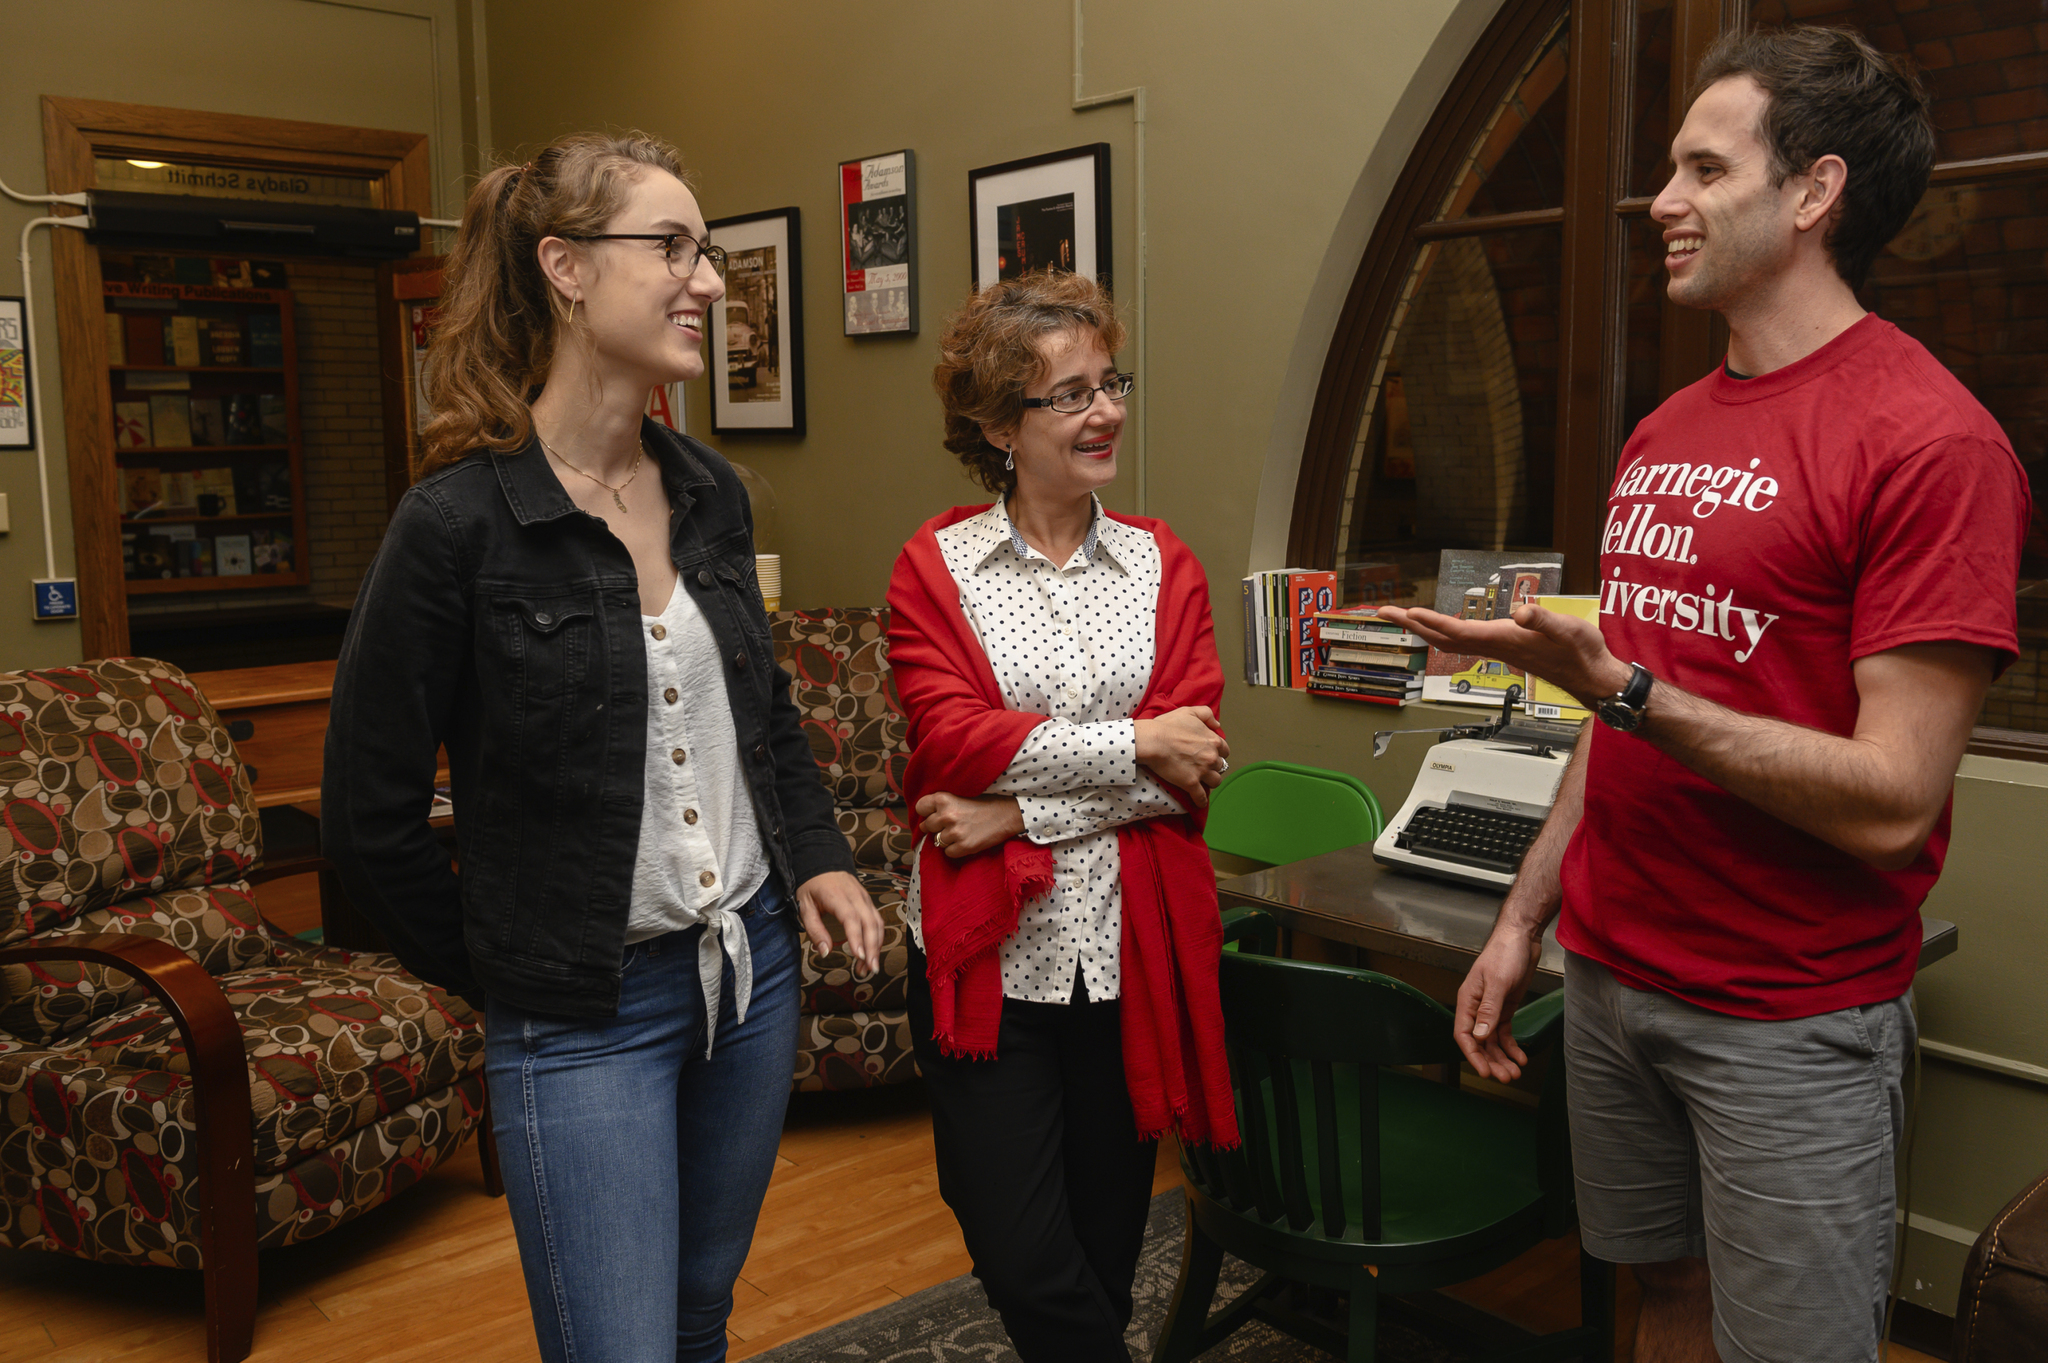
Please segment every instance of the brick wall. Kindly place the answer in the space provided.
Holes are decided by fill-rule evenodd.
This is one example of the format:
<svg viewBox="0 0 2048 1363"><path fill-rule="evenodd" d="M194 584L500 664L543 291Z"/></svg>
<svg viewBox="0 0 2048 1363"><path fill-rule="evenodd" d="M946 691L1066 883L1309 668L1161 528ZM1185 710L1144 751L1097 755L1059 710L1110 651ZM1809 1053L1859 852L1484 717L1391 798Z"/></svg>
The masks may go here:
<svg viewBox="0 0 2048 1363"><path fill-rule="evenodd" d="M1438 245L1395 349L1395 363L1404 380L1416 475L1416 536L1443 544L1496 549L1504 547L1526 491L1519 387L1505 319L1484 248L1478 239L1461 238Z"/></svg>
<svg viewBox="0 0 2048 1363"><path fill-rule="evenodd" d="M323 602L349 607L387 524L381 394L376 326L375 266L343 260L306 259L287 262L295 300L305 481L310 596Z"/></svg>

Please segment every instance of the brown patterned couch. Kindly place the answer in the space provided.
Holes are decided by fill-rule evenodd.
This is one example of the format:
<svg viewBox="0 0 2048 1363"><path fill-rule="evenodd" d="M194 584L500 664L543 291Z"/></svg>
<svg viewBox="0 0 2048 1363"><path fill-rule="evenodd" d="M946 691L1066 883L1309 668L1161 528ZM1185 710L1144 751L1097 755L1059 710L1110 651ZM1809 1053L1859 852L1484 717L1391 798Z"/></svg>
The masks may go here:
<svg viewBox="0 0 2048 1363"><path fill-rule="evenodd" d="M902 915L915 841L900 787L908 752L906 726L887 665L887 608L833 608L824 610L775 612L770 618L778 662L794 676L792 692L824 781L834 797L839 825L853 848L861 881L880 907L885 927L881 970L874 979L857 979L843 950L817 958L807 942L803 948L800 1035L794 1085L799 1091L855 1089L908 1081L919 1076L911 1051L906 992L909 944Z"/></svg>
<svg viewBox="0 0 2048 1363"><path fill-rule="evenodd" d="M68 668L0 674L0 1211L0 1246L62 1252L100 1262L204 1269L210 1359L230 1363L250 1352L258 1251L322 1235L420 1181L477 1127L484 1107L480 1022L463 1002L404 973L390 956L311 947L263 921L246 879L263 854L247 773L215 711L176 667L143 659L115 659Z"/></svg>

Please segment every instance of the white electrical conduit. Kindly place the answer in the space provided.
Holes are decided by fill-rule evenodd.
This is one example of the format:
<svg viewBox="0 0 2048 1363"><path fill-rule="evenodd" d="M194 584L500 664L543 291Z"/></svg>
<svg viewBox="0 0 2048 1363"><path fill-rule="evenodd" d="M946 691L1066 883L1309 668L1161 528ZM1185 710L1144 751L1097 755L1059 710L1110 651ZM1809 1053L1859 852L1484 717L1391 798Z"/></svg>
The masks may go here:
<svg viewBox="0 0 2048 1363"><path fill-rule="evenodd" d="M22 229L19 257L22 279L24 341L30 381L31 424L36 434L35 441L41 518L46 564L45 578L57 578L46 450L49 438L41 395L43 365L37 351L35 335L35 311L31 273L30 238L35 229L42 226L66 226L79 229L90 228L92 220L89 215L66 217L39 217L29 220ZM50 196L37 202L69 202L73 196Z"/></svg>
<svg viewBox="0 0 2048 1363"><path fill-rule="evenodd" d="M22 279L24 346L30 383L31 422L35 435L41 523L45 548L46 578L56 578L55 547L52 527L46 450L49 437L41 396L41 384L44 367L35 343L35 313L29 244L32 232L39 226L68 226L81 229L91 226L90 216L46 217L33 218L23 226L19 256ZM0 193L22 203L59 204L88 208L91 202L85 193L24 195L0 181Z"/></svg>
<svg viewBox="0 0 2048 1363"><path fill-rule="evenodd" d="M1073 0L1073 63L1074 97L1072 105L1074 112L1127 102L1132 106L1134 136L1135 224L1137 258L1133 326L1136 338L1134 363L1137 430L1135 456L1136 512L1148 515L1148 424L1146 420L1147 386L1146 270L1147 264L1146 173L1146 87L1140 86L1093 96L1084 95L1083 33L1083 0Z"/></svg>

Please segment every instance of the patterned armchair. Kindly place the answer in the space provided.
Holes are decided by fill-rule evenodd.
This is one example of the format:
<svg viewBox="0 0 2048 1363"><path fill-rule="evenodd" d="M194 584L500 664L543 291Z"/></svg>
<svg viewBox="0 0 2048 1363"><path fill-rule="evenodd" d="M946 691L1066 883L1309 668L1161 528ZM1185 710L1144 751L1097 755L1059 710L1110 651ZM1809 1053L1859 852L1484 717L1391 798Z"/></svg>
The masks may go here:
<svg viewBox="0 0 2048 1363"><path fill-rule="evenodd" d="M100 1262L204 1269L210 1360L232 1363L251 1349L258 1251L317 1237L419 1182L477 1128L484 1108L481 1026L466 1004L405 974L389 956L310 947L262 920L246 879L263 854L248 777L215 711L176 667L143 659L112 659L71 668L0 674L0 1051L0 1245L65 1253Z"/></svg>
<svg viewBox="0 0 2048 1363"><path fill-rule="evenodd" d="M880 971L873 979L857 979L843 950L817 958L807 942L803 947L800 1035L794 1086L799 1091L855 1089L908 1081L919 1076L912 1054L907 1009L908 934L902 915L915 843L900 787L907 756L906 724L890 678L886 655L887 609L837 608L770 615L777 661L794 675L792 692L825 784L833 793L839 825L854 850L858 877L880 907L885 929Z"/></svg>

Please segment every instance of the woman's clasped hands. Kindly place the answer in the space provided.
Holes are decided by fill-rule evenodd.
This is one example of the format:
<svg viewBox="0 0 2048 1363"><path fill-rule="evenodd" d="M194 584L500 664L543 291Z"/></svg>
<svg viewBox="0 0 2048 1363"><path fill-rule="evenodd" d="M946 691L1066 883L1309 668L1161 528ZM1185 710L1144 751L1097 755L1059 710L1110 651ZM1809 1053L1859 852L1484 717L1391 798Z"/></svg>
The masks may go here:
<svg viewBox="0 0 2048 1363"><path fill-rule="evenodd" d="M1178 708L1156 718L1135 720L1138 762L1163 782L1186 791L1196 807L1207 807L1209 789L1220 784L1228 767L1229 746L1215 713L1207 705Z"/></svg>

